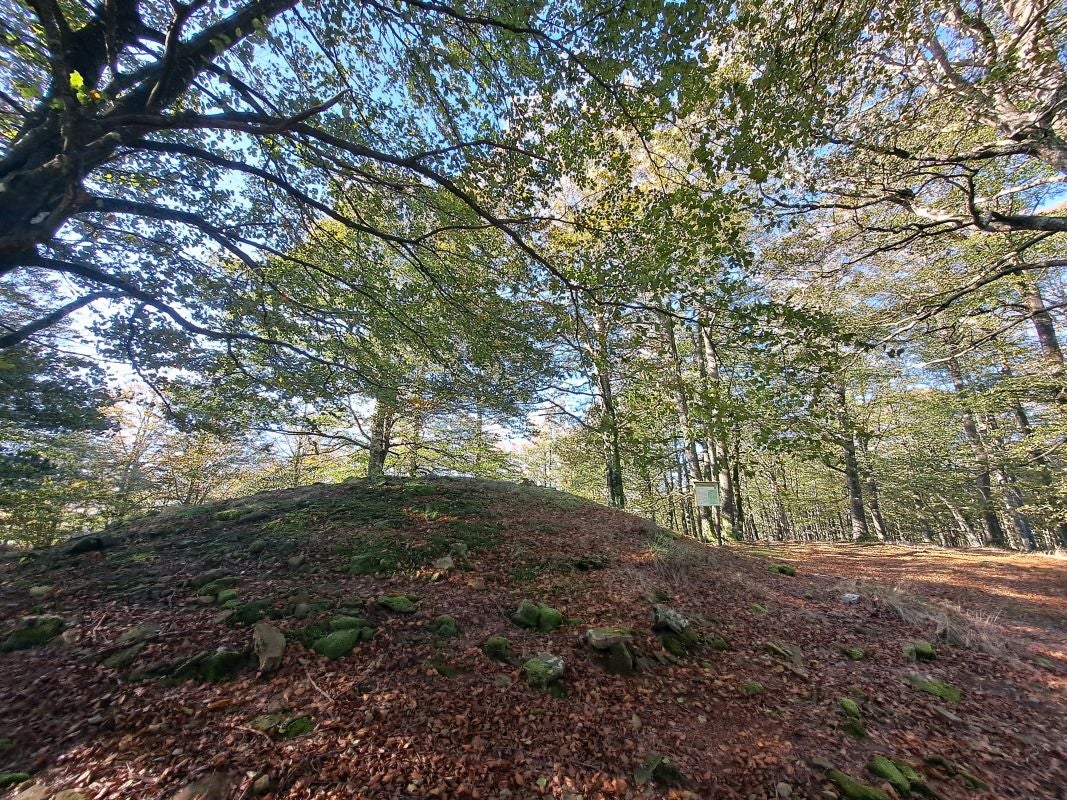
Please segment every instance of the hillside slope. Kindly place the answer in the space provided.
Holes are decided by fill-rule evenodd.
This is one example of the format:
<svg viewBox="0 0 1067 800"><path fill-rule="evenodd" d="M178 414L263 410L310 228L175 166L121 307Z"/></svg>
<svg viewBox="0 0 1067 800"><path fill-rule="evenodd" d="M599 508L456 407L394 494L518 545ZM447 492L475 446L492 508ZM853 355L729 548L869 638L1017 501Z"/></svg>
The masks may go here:
<svg viewBox="0 0 1067 800"><path fill-rule="evenodd" d="M939 641L933 624L906 624L896 610L902 600L872 584L841 584L849 575L782 574L765 557L679 541L640 518L547 490L483 481L437 479L316 485L195 508L174 508L31 558L6 558L0 574L0 713L0 773L26 772L23 782L6 791L19 798L283 798L786 797L889 797L911 791L941 798L1060 797L1067 782L1067 693L1063 665L970 646L954 627ZM522 665L538 652L563 658L564 675L543 689L530 686ZM284 655L258 675L252 630L269 639L264 622L285 633ZM628 628L596 632L597 651L584 639L589 628ZM512 620L520 605L533 629Z"/></svg>

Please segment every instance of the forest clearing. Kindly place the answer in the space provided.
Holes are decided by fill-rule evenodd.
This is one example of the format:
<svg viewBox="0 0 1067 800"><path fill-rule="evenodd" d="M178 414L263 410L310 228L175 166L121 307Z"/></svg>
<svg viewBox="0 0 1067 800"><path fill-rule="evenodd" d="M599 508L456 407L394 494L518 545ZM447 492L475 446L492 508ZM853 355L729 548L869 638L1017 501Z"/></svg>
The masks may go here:
<svg viewBox="0 0 1067 800"><path fill-rule="evenodd" d="M0 726L9 744L1 758L37 772L15 798L432 797L811 797L883 798L906 793L867 769L878 755L914 766L917 797L1057 797L1067 773L1067 606L1064 559L931 551L908 554L873 544L862 558L828 548L716 548L679 538L634 516L553 491L496 482L444 479L352 483L277 492L205 507L177 508L116 528L79 555L60 549L3 569L3 615L58 614L65 622L52 644L5 654ZM965 580L977 559L988 559L990 586L1011 587L1012 602L940 579L938 591L961 605L955 610L873 577L890 563L910 575L937 569ZM257 673L252 630L266 621L286 637L281 659ZM561 657L563 672L540 688L526 664L539 652ZM516 615L524 601L559 610L559 619L530 627ZM592 647L589 631L622 632L626 658ZM666 607L691 622L685 638L653 620L653 609ZM206 674L184 664L229 647L234 660ZM326 656L321 636L371 630ZM850 794L839 773L866 784L866 794ZM651 756L663 756L672 768L646 769ZM939 696L908 682L931 679ZM179 793L198 779L205 794ZM919 641L932 649L928 656L908 651ZM392 610L385 598L412 598ZM795 576L773 570L793 563Z"/></svg>
<svg viewBox="0 0 1067 800"><path fill-rule="evenodd" d="M1067 0L0 0L0 798L24 800L305 800L351 798L873 800L1067 797Z"/></svg>

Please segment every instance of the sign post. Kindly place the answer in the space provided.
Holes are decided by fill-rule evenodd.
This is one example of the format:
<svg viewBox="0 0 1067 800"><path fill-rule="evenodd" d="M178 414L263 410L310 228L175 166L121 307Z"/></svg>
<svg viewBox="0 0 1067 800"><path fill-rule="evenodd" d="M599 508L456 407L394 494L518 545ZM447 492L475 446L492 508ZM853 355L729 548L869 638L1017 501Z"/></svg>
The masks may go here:
<svg viewBox="0 0 1067 800"><path fill-rule="evenodd" d="M713 507L721 505L719 487L716 481L694 481L693 483L695 502L696 507Z"/></svg>

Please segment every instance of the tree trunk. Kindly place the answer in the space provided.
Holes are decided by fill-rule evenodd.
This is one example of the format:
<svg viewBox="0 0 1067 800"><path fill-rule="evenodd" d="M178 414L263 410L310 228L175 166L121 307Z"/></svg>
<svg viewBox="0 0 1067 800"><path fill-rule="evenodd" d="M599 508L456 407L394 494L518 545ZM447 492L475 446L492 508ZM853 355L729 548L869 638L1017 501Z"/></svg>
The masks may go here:
<svg viewBox="0 0 1067 800"><path fill-rule="evenodd" d="M962 423L965 436L972 449L978 468L978 473L975 478L976 486L980 499L980 514L985 537L983 543L1004 548L1008 546L1007 538L998 518L993 502L990 473L990 460L988 452L980 436L975 416L965 400L966 388L958 361L955 356L950 356L946 363L955 391L961 402Z"/></svg>
<svg viewBox="0 0 1067 800"><path fill-rule="evenodd" d="M602 406L601 433L605 467L605 481L610 505L617 508L625 508L625 493L623 477L618 421L609 366L611 362L606 322L603 316L602 310L598 308L593 316L594 324L594 340L593 363Z"/></svg>
<svg viewBox="0 0 1067 800"><path fill-rule="evenodd" d="M371 434L369 444L367 478L378 478L384 475L385 462L391 446L391 434L395 419L395 410L391 405L379 398L376 402L375 410L371 422Z"/></svg>
<svg viewBox="0 0 1067 800"><path fill-rule="evenodd" d="M843 467L846 483L849 521L853 540L867 539L870 535L866 520L861 479L851 421L848 415L845 388L840 384L836 389L838 405L838 421L841 428L841 433L838 438L838 442L843 452Z"/></svg>
<svg viewBox="0 0 1067 800"><path fill-rule="evenodd" d="M887 528L881 513L879 488L873 474L873 468L870 461L867 439L859 435L855 440L864 461L864 470L867 495L867 503L871 517L872 526L878 541L887 541Z"/></svg>
<svg viewBox="0 0 1067 800"><path fill-rule="evenodd" d="M1037 280L1030 276L1025 275L1019 282L1022 297L1029 311L1037 340L1043 357L1048 366L1048 377L1058 384L1054 387L1056 403L1067 404L1067 373L1065 373L1065 358L1059 343L1054 320L1047 308Z"/></svg>

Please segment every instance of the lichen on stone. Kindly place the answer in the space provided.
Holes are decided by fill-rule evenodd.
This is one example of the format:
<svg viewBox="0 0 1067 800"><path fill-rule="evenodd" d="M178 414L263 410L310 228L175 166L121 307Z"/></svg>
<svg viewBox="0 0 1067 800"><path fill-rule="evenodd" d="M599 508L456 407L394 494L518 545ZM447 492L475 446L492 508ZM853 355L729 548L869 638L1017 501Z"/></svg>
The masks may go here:
<svg viewBox="0 0 1067 800"><path fill-rule="evenodd" d="M418 598L411 595L385 595L377 599L378 605L398 613L409 614L415 613L418 608Z"/></svg>
<svg viewBox="0 0 1067 800"><path fill-rule="evenodd" d="M564 660L558 656L547 653L539 653L525 662L522 669L526 675L528 684L533 688L543 690L548 688L550 684L556 682L563 673L565 668Z"/></svg>

